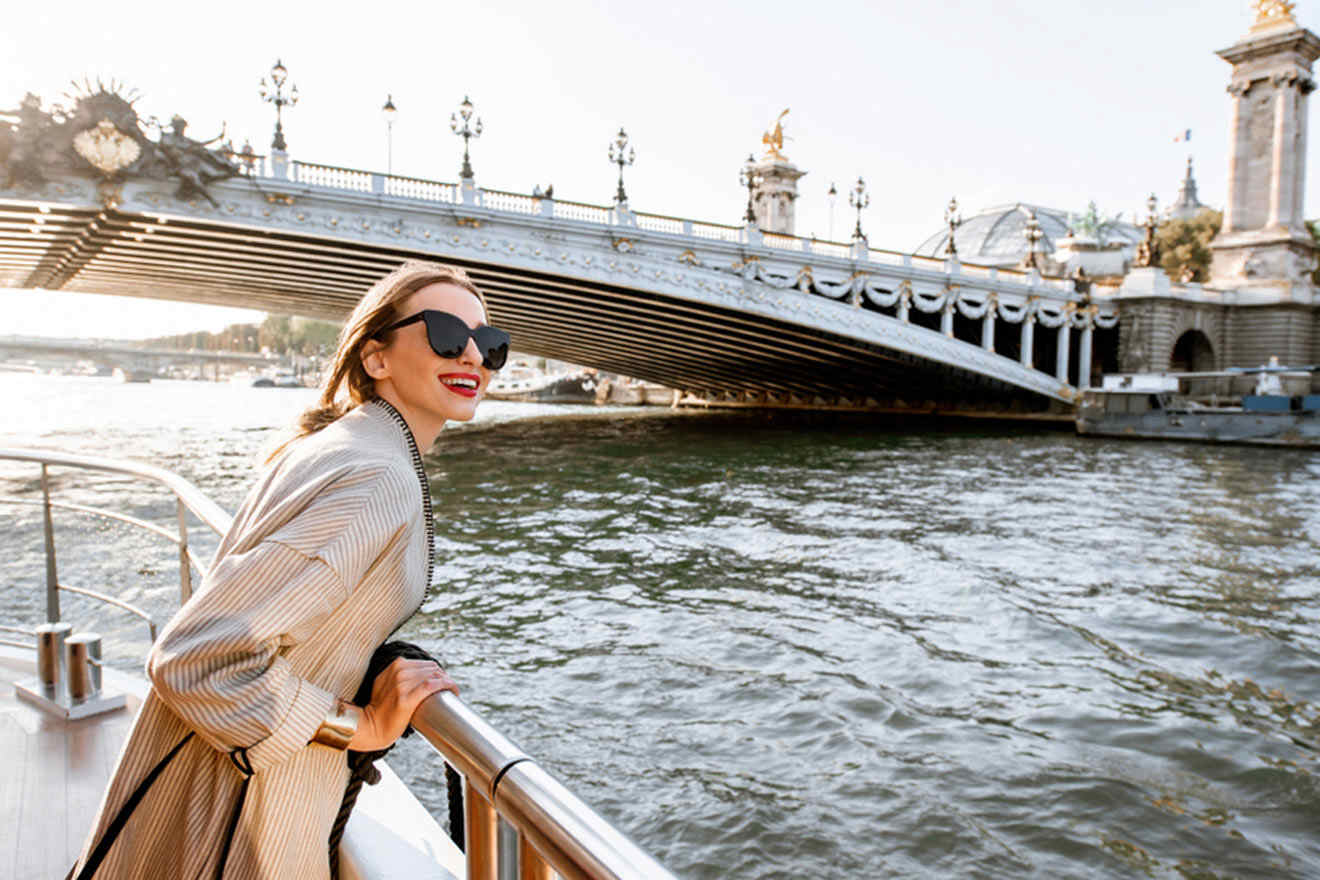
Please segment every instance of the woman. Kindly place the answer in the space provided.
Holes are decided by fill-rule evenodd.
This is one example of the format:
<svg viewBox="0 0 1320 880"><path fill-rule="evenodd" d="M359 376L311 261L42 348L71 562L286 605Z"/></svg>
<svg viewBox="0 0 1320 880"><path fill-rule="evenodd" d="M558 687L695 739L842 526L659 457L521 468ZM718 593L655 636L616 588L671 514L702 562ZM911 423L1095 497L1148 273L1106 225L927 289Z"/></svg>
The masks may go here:
<svg viewBox="0 0 1320 880"><path fill-rule="evenodd" d="M349 774L344 750L384 749L400 736L421 700L441 690L458 688L438 664L398 659L378 678L366 709L349 705L374 650L419 607L430 580L433 553L430 497L419 451L430 448L446 420L470 420L492 375L507 355L508 335L487 326L484 299L462 270L410 261L369 289L346 323L317 406L303 413L296 436L275 452L238 512L200 588L167 625L149 654L146 670L153 686L133 727L73 876L91 878L322 878L328 875L327 840Z"/></svg>

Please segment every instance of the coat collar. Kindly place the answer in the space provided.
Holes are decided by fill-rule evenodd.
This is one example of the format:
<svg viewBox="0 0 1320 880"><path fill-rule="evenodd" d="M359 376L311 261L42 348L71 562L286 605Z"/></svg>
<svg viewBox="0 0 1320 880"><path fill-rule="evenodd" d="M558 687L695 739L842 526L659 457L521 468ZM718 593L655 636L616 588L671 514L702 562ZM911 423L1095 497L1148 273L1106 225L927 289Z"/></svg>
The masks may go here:
<svg viewBox="0 0 1320 880"><path fill-rule="evenodd" d="M396 408L382 398L374 398L363 405L364 411L375 418L395 422L405 441L420 486L423 509L423 517L426 534L426 547L427 557L425 569L426 587L422 600L424 604L431 585L434 563L434 524L430 489L424 466L423 459L412 432L406 421Z"/></svg>

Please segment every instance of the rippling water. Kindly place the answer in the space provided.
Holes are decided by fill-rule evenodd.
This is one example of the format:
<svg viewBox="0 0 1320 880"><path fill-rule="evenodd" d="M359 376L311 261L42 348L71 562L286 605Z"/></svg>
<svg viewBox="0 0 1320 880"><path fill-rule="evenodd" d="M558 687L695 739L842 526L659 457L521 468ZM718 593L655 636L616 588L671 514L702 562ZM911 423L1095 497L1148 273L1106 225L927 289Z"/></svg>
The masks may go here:
<svg viewBox="0 0 1320 880"><path fill-rule="evenodd" d="M1057 433L909 432L855 422L656 412L544 416L546 408L486 405L476 424L445 432L429 460L437 523L438 568L434 594L404 632L444 655L470 703L682 877L1304 877L1320 875L1320 631L1320 454L1302 451L1110 442ZM101 380L0 377L21 423L0 427L0 445L40 445L152 460L187 476L231 510L242 498L255 454L308 398L307 393L174 383L119 387ZM113 589L168 616L178 590L171 552L114 524L82 526L69 515L56 520L62 536L82 527L89 540L59 544L67 582ZM0 505L7 618L40 615L41 566L36 510ZM444 794L425 746L406 741L392 761L439 814ZM144 627L121 615L100 613L118 663L134 666L146 643ZM94 478L130 507L167 520L170 508L120 480ZM34 469L1 466L0 493L34 497ZM82 500L88 480L60 477L61 497Z"/></svg>

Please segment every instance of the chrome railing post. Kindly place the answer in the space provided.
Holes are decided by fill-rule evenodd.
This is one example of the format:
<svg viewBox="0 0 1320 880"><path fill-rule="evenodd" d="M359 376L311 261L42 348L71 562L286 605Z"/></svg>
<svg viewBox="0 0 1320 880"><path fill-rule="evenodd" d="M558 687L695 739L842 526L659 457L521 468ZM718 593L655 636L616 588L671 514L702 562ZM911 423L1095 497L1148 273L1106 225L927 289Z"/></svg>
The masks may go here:
<svg viewBox="0 0 1320 880"><path fill-rule="evenodd" d="M176 496L177 513L179 532L180 591L181 603L186 603L192 595L192 580L188 542L188 531L186 519L186 509L182 499Z"/></svg>
<svg viewBox="0 0 1320 880"><path fill-rule="evenodd" d="M498 817L488 798L465 776L464 781L465 841L464 852L467 870L467 880L498 880Z"/></svg>
<svg viewBox="0 0 1320 880"><path fill-rule="evenodd" d="M498 819L497 828L497 858L498 868L497 873L499 880L519 880L519 845L520 837L517 829L502 819Z"/></svg>
<svg viewBox="0 0 1320 880"><path fill-rule="evenodd" d="M47 623L56 623L60 621L60 609L57 572L49 487L48 469L46 463L41 464L41 482L43 501L43 523L45 550L46 587L47 591L46 604Z"/></svg>

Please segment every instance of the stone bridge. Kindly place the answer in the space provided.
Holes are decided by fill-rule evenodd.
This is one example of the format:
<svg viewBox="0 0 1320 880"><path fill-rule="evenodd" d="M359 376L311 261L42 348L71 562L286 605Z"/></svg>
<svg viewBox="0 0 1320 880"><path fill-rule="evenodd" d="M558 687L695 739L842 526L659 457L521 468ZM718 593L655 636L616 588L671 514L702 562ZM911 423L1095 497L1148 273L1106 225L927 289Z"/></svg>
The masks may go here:
<svg viewBox="0 0 1320 880"><path fill-rule="evenodd" d="M341 320L370 283L406 257L428 258L462 265L490 297L491 321L512 331L516 349L663 383L714 403L1032 415L1065 413L1099 366L1093 354L1118 350L1113 291L1097 287L1080 294L1070 282L874 249L862 238L846 244L761 232L753 223L735 226L630 211L626 203L604 206L477 188L471 179L445 183L288 160L253 160L247 173L189 193L165 181L67 172L0 187L0 278L6 286L70 290L200 302Z"/></svg>

